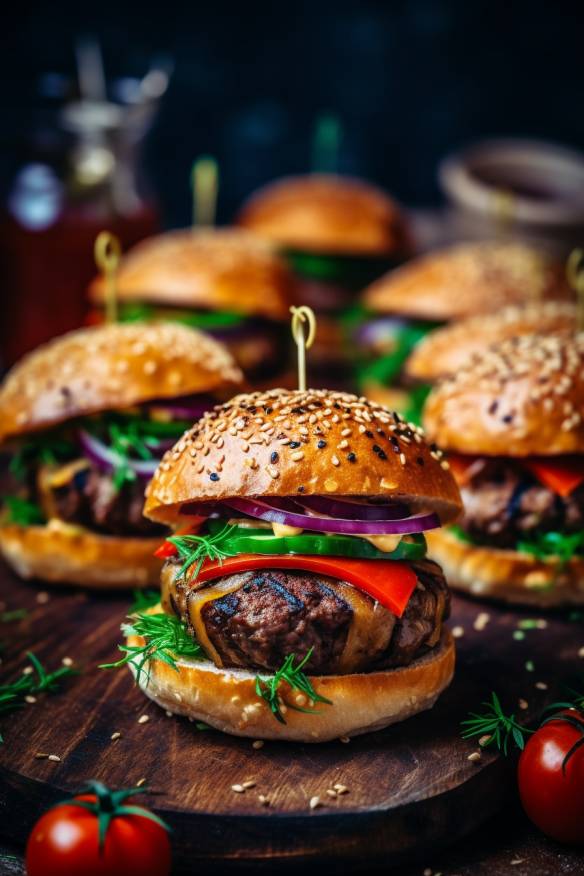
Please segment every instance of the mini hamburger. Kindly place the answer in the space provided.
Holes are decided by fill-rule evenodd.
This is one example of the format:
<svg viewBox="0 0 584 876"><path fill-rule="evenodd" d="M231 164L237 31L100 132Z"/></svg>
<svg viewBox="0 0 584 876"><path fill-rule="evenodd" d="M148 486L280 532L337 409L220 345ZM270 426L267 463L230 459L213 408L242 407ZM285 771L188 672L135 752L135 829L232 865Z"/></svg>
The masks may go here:
<svg viewBox="0 0 584 876"><path fill-rule="evenodd" d="M418 343L405 363L404 372L407 379L420 384L432 385L445 378L454 375L472 355L485 351L494 343L530 334L548 335L553 334L574 333L577 325L577 308L576 303L550 300L534 302L523 305L506 307L499 311L463 319L437 329L429 333Z"/></svg>
<svg viewBox="0 0 584 876"><path fill-rule="evenodd" d="M203 330L226 345L248 378L260 380L273 375L282 362L282 347L288 344L287 323L293 296L293 279L284 261L263 241L246 232L235 229L189 229L169 232L148 239L136 245L122 258L116 278L119 317L121 321L170 321ZM90 288L90 296L95 303L103 306L106 287L103 277L97 277ZM102 314L98 311L93 314L93 320L101 320Z"/></svg>
<svg viewBox="0 0 584 876"><path fill-rule="evenodd" d="M383 277L367 289L364 296L364 306L371 316L357 330L356 339L363 352L363 361L358 374L360 388L369 396L400 411L419 423L421 408L429 390L428 383L405 370L404 365L418 344L431 332L444 324L481 314L498 312L501 308L551 300L570 301L575 297L565 278L563 266L539 251L519 243L503 241L459 244L424 255Z"/></svg>
<svg viewBox="0 0 584 876"><path fill-rule="evenodd" d="M424 532L456 518L461 508L457 487L440 452L427 445L420 431L380 406L352 395L321 390L296 391L272 390L263 394L241 395L210 412L165 455L147 491L145 515L155 523L192 530L163 544L162 606L130 621L124 664L130 662L145 693L164 708L236 735L317 742L379 729L431 707L451 679L454 667L454 644L443 624L449 613L449 591L439 566L426 557Z"/></svg>
<svg viewBox="0 0 584 876"><path fill-rule="evenodd" d="M542 337L534 335L504 341L468 361L458 374L430 393L423 418L429 434L448 451L448 459L460 487L465 510L458 525L430 535L429 545L432 556L442 564L453 586L476 595L493 597L511 602L545 606L584 603L584 335Z"/></svg>
<svg viewBox="0 0 584 876"><path fill-rule="evenodd" d="M312 356L321 370L342 360L345 341L341 324L333 316L356 304L358 293L375 279L408 257L411 252L411 243L403 213L397 204L383 191L361 180L333 174L313 174L282 179L259 190L245 203L237 219L238 224L268 241L284 254L299 280L297 296L298 303L310 305L319 315L319 335Z"/></svg>
<svg viewBox="0 0 584 876"><path fill-rule="evenodd" d="M200 332L177 325L108 325L71 332L40 347L16 364L0 386L0 441L10 453L11 480L0 517L0 550L7 562L24 578L99 587L141 586L159 581L160 562L153 554L165 529L142 517L144 488L164 452L191 423L242 382L241 373L223 347Z"/></svg>

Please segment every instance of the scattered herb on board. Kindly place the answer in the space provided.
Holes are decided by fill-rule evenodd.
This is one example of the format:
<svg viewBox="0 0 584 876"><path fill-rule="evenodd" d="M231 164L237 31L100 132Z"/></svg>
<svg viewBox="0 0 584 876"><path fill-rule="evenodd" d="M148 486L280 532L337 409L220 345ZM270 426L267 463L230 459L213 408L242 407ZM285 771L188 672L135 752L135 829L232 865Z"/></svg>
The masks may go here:
<svg viewBox="0 0 584 876"><path fill-rule="evenodd" d="M23 619L28 616L28 611L24 607L19 609L9 610L5 611L0 614L0 622L5 623L10 623L22 620Z"/></svg>
<svg viewBox="0 0 584 876"><path fill-rule="evenodd" d="M118 649L125 655L121 659L113 663L99 665L100 669L114 669L131 663L136 672L136 682L140 681L143 672L146 672L146 685L149 681L150 673L148 665L151 660L160 660L178 672L176 657L180 656L204 660L206 656L202 648L179 619L164 613L140 614L130 617L130 622L121 626L125 636L134 635L144 638L144 645L118 645Z"/></svg>
<svg viewBox="0 0 584 876"><path fill-rule="evenodd" d="M312 647L298 665L294 666L295 655L288 655L282 666L273 676L268 677L257 675L255 686L257 695L267 703L275 718L281 723L286 724L282 711L283 700L279 689L282 682L289 685L291 689L304 693L308 699L315 703L323 703L332 705L332 701L319 695L314 689L309 679L302 671L312 655L313 649ZM312 708L304 708L286 701L286 706L296 711L312 714L316 711Z"/></svg>
<svg viewBox="0 0 584 876"><path fill-rule="evenodd" d="M463 728L462 739L468 739L474 737L490 737L483 745L487 747L493 744L507 756L509 743L512 740L521 751L525 745L525 735L532 733L533 731L519 724L515 719L514 714L507 715L503 712L499 698L496 693L492 691L491 700L483 703L484 709L482 713L470 713L468 718L460 723Z"/></svg>
<svg viewBox="0 0 584 876"><path fill-rule="evenodd" d="M22 707L26 704L26 697L34 696L41 693L50 693L58 691L61 679L78 674L77 670L68 666L62 666L53 672L48 673L33 653L28 652L27 657L31 664L33 671L22 671L21 675L13 682L0 685L0 715L4 715ZM0 742L4 741L0 734Z"/></svg>

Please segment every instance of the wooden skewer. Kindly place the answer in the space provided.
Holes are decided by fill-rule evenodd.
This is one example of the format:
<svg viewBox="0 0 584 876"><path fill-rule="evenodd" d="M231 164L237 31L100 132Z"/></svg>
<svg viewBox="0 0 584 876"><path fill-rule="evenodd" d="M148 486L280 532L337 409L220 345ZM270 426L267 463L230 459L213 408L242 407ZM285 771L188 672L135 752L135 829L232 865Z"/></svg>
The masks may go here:
<svg viewBox="0 0 584 876"><path fill-rule="evenodd" d="M569 283L577 295L577 323L578 331L584 331L584 249L576 248L570 254L567 260L566 267L566 276Z"/></svg>
<svg viewBox="0 0 584 876"><path fill-rule="evenodd" d="M102 231L97 236L94 247L94 256L97 266L104 276L106 287L105 293L106 319L108 323L116 323L118 317L117 294L117 275L121 254L121 247L119 239L109 231Z"/></svg>
<svg viewBox="0 0 584 876"><path fill-rule="evenodd" d="M191 174L193 205L192 223L193 228L202 227L211 227L215 224L218 189L218 164L212 156L202 156L193 163Z"/></svg>
<svg viewBox="0 0 584 876"><path fill-rule="evenodd" d="M292 336L297 346L298 352L298 384L299 390L306 391L306 350L310 348L314 341L316 333L316 319L313 311L309 306L293 307L289 308L292 315L292 320L291 324ZM304 327L306 323L308 332L305 336Z"/></svg>

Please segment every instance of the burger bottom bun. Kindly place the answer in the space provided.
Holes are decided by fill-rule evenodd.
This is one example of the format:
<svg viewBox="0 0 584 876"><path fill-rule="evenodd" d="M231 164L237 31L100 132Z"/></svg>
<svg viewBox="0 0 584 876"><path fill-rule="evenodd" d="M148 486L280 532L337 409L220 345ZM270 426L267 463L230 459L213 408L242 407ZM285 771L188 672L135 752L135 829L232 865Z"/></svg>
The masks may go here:
<svg viewBox="0 0 584 876"><path fill-rule="evenodd" d="M157 586L160 578L161 561L152 554L160 546L161 538L144 538L107 536L51 520L47 525L21 526L15 524L0 526L0 551L10 566L24 579L36 578L50 582L106 589Z"/></svg>
<svg viewBox="0 0 584 876"><path fill-rule="evenodd" d="M218 668L211 662L177 657L178 672L164 662L151 661L149 682L142 673L139 683L144 693L165 710L204 722L218 730L238 736L310 743L317 743L378 730L432 707L439 695L449 684L453 676L455 660L455 649L450 633L444 630L439 644L418 660L406 667L390 670L359 674L310 677L316 692L332 701L332 705L317 703L310 715L288 708L285 712L286 724L280 724L255 690L256 673L246 670ZM283 684L281 691L285 701L308 707L305 696ZM141 637L129 636L128 645L144 644Z"/></svg>
<svg viewBox="0 0 584 876"><path fill-rule="evenodd" d="M441 565L451 588L466 592L474 596L496 599L511 603L550 608L584 603L584 559L574 559L564 565L558 560L539 560L527 554L509 550L474 545L464 542L446 529L426 533L429 556Z"/></svg>

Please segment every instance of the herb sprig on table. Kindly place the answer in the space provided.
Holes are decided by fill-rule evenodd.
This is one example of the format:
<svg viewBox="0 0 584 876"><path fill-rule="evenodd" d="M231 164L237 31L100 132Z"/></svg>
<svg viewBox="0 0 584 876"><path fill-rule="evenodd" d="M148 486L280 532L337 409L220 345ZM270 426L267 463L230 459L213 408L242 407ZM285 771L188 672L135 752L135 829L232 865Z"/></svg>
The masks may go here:
<svg viewBox="0 0 584 876"><path fill-rule="evenodd" d="M486 747L494 745L507 756L509 743L513 741L521 751L525 745L525 736L534 732L516 722L514 714L507 715L503 712L500 700L496 693L492 691L491 700L483 703L484 709L482 713L471 712L468 718L460 723L463 728L462 739L468 739L474 737L490 737L482 745Z"/></svg>
<svg viewBox="0 0 584 876"><path fill-rule="evenodd" d="M311 714L315 712L314 708L304 708L289 702L284 703L280 688L281 684L285 683L292 689L305 694L308 700L314 703L321 703L332 705L332 701L320 695L315 691L309 678L302 671L310 659L314 648L310 648L306 656L294 667L295 655L288 655L280 669L273 675L269 677L257 675L255 683L255 689L258 696L266 702L276 719L281 723L286 724L282 709L283 705L296 711Z"/></svg>
<svg viewBox="0 0 584 876"><path fill-rule="evenodd" d="M69 666L62 666L52 672L47 671L33 653L28 652L27 656L31 666L24 670L16 680L10 683L0 685L0 715L5 715L28 704L26 698L39 694L56 692L59 688L61 681L65 678L78 674L77 670ZM5 741L0 734L0 742Z"/></svg>

